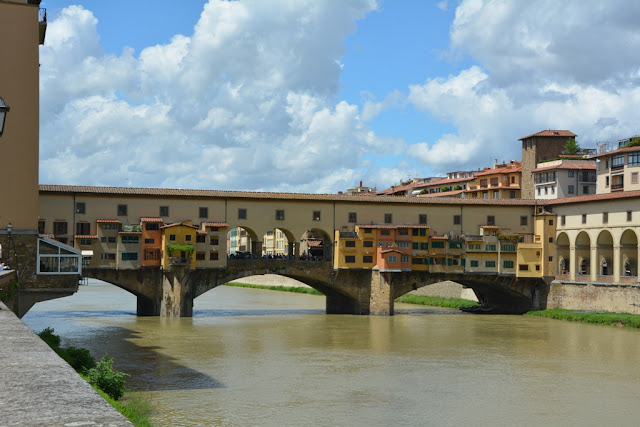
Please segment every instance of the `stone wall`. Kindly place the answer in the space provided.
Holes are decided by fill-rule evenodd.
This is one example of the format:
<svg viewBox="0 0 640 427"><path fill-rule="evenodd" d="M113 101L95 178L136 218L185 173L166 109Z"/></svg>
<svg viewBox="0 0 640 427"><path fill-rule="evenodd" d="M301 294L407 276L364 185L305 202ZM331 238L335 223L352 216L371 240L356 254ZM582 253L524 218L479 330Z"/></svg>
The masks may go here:
<svg viewBox="0 0 640 427"><path fill-rule="evenodd" d="M552 283L548 299L548 308L558 308L574 310L603 311L636 314L640 314L640 287L638 283L632 284L623 284L619 285L596 283L565 283L556 281Z"/></svg>

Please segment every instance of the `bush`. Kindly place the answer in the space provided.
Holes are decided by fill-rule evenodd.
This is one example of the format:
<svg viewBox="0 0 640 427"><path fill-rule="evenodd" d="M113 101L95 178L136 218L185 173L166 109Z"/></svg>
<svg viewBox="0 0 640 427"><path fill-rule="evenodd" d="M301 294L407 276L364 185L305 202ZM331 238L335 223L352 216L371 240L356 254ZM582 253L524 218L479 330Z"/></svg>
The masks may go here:
<svg viewBox="0 0 640 427"><path fill-rule="evenodd" d="M90 369L95 367L96 365L95 359L92 357L88 349L84 348L78 348L71 346L63 349L63 354L60 355L68 363L78 372L86 372Z"/></svg>
<svg viewBox="0 0 640 427"><path fill-rule="evenodd" d="M113 359L111 358L105 353L101 360L97 363L96 367L92 368L87 371L87 375L91 384L101 389L115 400L119 400L123 396L125 389L125 378L129 376L128 374L118 371L113 368Z"/></svg>
<svg viewBox="0 0 640 427"><path fill-rule="evenodd" d="M49 327L41 331L38 335L41 339L51 347L56 353L60 349L60 345L61 341L59 336L54 334L54 329Z"/></svg>

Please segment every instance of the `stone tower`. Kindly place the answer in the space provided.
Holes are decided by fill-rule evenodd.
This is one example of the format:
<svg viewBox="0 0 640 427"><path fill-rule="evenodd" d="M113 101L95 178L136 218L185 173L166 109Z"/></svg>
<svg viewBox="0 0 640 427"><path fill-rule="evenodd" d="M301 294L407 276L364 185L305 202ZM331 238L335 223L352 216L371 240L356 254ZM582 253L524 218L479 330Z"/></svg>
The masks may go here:
<svg viewBox="0 0 640 427"><path fill-rule="evenodd" d="M563 152L566 141L578 137L573 132L566 130L544 130L537 133L529 135L519 139L522 143L522 168L521 191L521 197L527 199L531 199L535 198L533 175L532 172L536 167L538 162L559 157Z"/></svg>

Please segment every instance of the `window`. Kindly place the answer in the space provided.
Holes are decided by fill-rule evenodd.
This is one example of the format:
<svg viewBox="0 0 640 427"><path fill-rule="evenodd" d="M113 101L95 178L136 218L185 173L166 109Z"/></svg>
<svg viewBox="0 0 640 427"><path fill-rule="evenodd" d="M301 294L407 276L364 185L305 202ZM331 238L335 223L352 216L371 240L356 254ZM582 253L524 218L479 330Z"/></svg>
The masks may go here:
<svg viewBox="0 0 640 427"><path fill-rule="evenodd" d="M485 250L488 251L497 251L497 245L495 244L488 244L486 245L485 246Z"/></svg>
<svg viewBox="0 0 640 427"><path fill-rule="evenodd" d="M575 171L573 170L569 170L568 173L568 177L574 177L574 175Z"/></svg>
<svg viewBox="0 0 640 427"><path fill-rule="evenodd" d="M537 190L537 194L540 195L541 195L541 187L538 187Z"/></svg>
<svg viewBox="0 0 640 427"><path fill-rule="evenodd" d="M390 236L390 234L391 234L389 229L383 229L379 231L382 236Z"/></svg>
<svg viewBox="0 0 640 427"><path fill-rule="evenodd" d="M449 242L449 248L454 249L462 249L462 242Z"/></svg>
<svg viewBox="0 0 640 427"><path fill-rule="evenodd" d="M495 268L496 266L496 261L491 261L487 260L486 262L485 260L485 267L490 268Z"/></svg>
<svg viewBox="0 0 640 427"><path fill-rule="evenodd" d="M575 193L574 188L574 186L573 185L569 185L568 188L568 194L573 194Z"/></svg>
<svg viewBox="0 0 640 427"><path fill-rule="evenodd" d="M414 250L418 250L419 248L419 242L412 242L412 249Z"/></svg>
<svg viewBox="0 0 640 427"><path fill-rule="evenodd" d="M395 255L389 255L388 258L388 262L391 263L396 263L397 261L397 256Z"/></svg>
<svg viewBox="0 0 640 427"><path fill-rule="evenodd" d="M86 212L86 206L84 202L80 202L76 203L76 213L79 214L85 214Z"/></svg>
<svg viewBox="0 0 640 427"><path fill-rule="evenodd" d="M475 260L471 260L470 263L470 267L478 267L479 265L479 261Z"/></svg>
<svg viewBox="0 0 640 427"><path fill-rule="evenodd" d="M38 223L38 231L40 234L44 234L45 232L45 221L43 220L39 220Z"/></svg>
<svg viewBox="0 0 640 427"><path fill-rule="evenodd" d="M210 240L210 245L215 246L217 246L219 244L219 240L218 237L211 237Z"/></svg>
<svg viewBox="0 0 640 427"><path fill-rule="evenodd" d="M617 168L623 167L624 165L624 155L614 155L612 159L612 169Z"/></svg>
<svg viewBox="0 0 640 427"><path fill-rule="evenodd" d="M399 248L407 248L408 250L409 246L410 246L408 241L401 241L396 243Z"/></svg>
<svg viewBox="0 0 640 427"><path fill-rule="evenodd" d="M603 212L602 217L603 224L607 224L608 222L608 212Z"/></svg>
<svg viewBox="0 0 640 427"><path fill-rule="evenodd" d="M372 229L368 228L366 228L365 230L364 228L364 233L366 234L370 234L372 233Z"/></svg>
<svg viewBox="0 0 640 427"><path fill-rule="evenodd" d="M196 255L196 260L199 261L204 261L205 259L205 253L203 252L197 252Z"/></svg>
<svg viewBox="0 0 640 427"><path fill-rule="evenodd" d="M186 235L185 238L186 241L191 241L191 237L193 236L190 235Z"/></svg>
<svg viewBox="0 0 640 427"><path fill-rule="evenodd" d="M495 226L495 216L491 215L487 216L487 225Z"/></svg>
<svg viewBox="0 0 640 427"><path fill-rule="evenodd" d="M247 210L242 208L239 208L238 211L238 219L247 219Z"/></svg>
<svg viewBox="0 0 640 427"><path fill-rule="evenodd" d="M607 176L605 178L605 187L609 187L610 182L610 178L611 177Z"/></svg>
<svg viewBox="0 0 640 427"><path fill-rule="evenodd" d="M199 207L199 218L208 218L208 208L206 207ZM204 258L204 253L203 256Z"/></svg>
<svg viewBox="0 0 640 427"><path fill-rule="evenodd" d="M528 225L528 217L526 216L520 216L520 224L521 226L525 226Z"/></svg>
<svg viewBox="0 0 640 427"><path fill-rule="evenodd" d="M75 250L71 251L61 247L61 245L53 243L48 243L42 240L38 239L37 244L37 273L58 274L78 274L82 257L79 251Z"/></svg>
<svg viewBox="0 0 640 427"><path fill-rule="evenodd" d="M53 226L54 234L67 234L67 222L59 221L54 221Z"/></svg>
<svg viewBox="0 0 640 427"><path fill-rule="evenodd" d="M506 259L503 263L503 267L509 269L515 268L514 267L514 261L506 261Z"/></svg>
<svg viewBox="0 0 640 427"><path fill-rule="evenodd" d="M356 223L357 221L357 213L355 212L349 212L348 215L348 222L351 223Z"/></svg>
<svg viewBox="0 0 640 427"><path fill-rule="evenodd" d="M628 156L628 166L639 166L640 164L640 153L629 153Z"/></svg>
<svg viewBox="0 0 640 427"><path fill-rule="evenodd" d="M553 243L553 239L555 239L553 237L549 237L549 243Z"/></svg>
<svg viewBox="0 0 640 427"><path fill-rule="evenodd" d="M159 216L164 217L168 217L169 215L169 207L167 206L160 206L159 209Z"/></svg>
<svg viewBox="0 0 640 427"><path fill-rule="evenodd" d="M384 216L384 223L387 224L391 224L392 222L392 214L390 213L385 213Z"/></svg>
<svg viewBox="0 0 640 427"><path fill-rule="evenodd" d="M76 234L79 235L89 235L90 233L90 223L86 222L81 222L76 224Z"/></svg>
<svg viewBox="0 0 640 427"><path fill-rule="evenodd" d="M567 216L563 215L561 217L561 224L562 226L566 225L566 217Z"/></svg>
<svg viewBox="0 0 640 427"><path fill-rule="evenodd" d="M499 197L499 191L494 191L493 193L493 197L494 199L498 199Z"/></svg>
<svg viewBox="0 0 640 427"><path fill-rule="evenodd" d="M537 264L536 267L536 271L540 271L540 265Z"/></svg>
<svg viewBox="0 0 640 427"><path fill-rule="evenodd" d="M638 174L639 176L638 172L632 172L631 175L631 183L633 184L637 184L639 183Z"/></svg>
<svg viewBox="0 0 640 427"><path fill-rule="evenodd" d="M312 221L320 221L321 219L321 211L313 211Z"/></svg>
<svg viewBox="0 0 640 427"><path fill-rule="evenodd" d="M520 264L518 268L521 271L527 271L529 270L529 266L526 264Z"/></svg>
<svg viewBox="0 0 640 427"><path fill-rule="evenodd" d="M398 235L407 236L409 235L409 229L405 228L401 228L399 229L398 230Z"/></svg>
<svg viewBox="0 0 640 427"><path fill-rule="evenodd" d="M454 215L453 218L453 224L456 225L460 225L461 223L461 215Z"/></svg>
<svg viewBox="0 0 640 427"><path fill-rule="evenodd" d="M363 263L372 263L373 261L373 257L371 256L363 256Z"/></svg>
<svg viewBox="0 0 640 427"><path fill-rule="evenodd" d="M409 256L404 255L402 256L401 257L401 263L409 263Z"/></svg>
<svg viewBox="0 0 640 427"><path fill-rule="evenodd" d="M127 205L125 204L119 204L117 207L117 215L120 216L127 216Z"/></svg>
<svg viewBox="0 0 640 427"><path fill-rule="evenodd" d="M123 252L121 256L122 261L134 261L138 260L138 253L136 252Z"/></svg>
<svg viewBox="0 0 640 427"><path fill-rule="evenodd" d="M549 226L553 226L553 221L551 218L548 222Z"/></svg>
<svg viewBox="0 0 640 427"><path fill-rule="evenodd" d="M553 256L549 256L548 259L549 262L552 262L553 260Z"/></svg>
<svg viewBox="0 0 640 427"><path fill-rule="evenodd" d="M202 234L198 234L197 236L196 234L196 242L199 243L205 243L206 241L206 236Z"/></svg>
<svg viewBox="0 0 640 427"><path fill-rule="evenodd" d="M107 238L105 237L101 237L100 239L101 243L105 243L107 242Z"/></svg>
<svg viewBox="0 0 640 427"><path fill-rule="evenodd" d="M582 224L586 224L587 222L587 216L586 214L582 214Z"/></svg>
<svg viewBox="0 0 640 427"><path fill-rule="evenodd" d="M135 235L122 235L121 238L122 243L139 243L139 236Z"/></svg>
<svg viewBox="0 0 640 427"><path fill-rule="evenodd" d="M175 234L171 234L169 237L170 242L171 241L175 241L176 240L176 236Z"/></svg>
<svg viewBox="0 0 640 427"><path fill-rule="evenodd" d="M501 247L501 251L506 252L516 252L516 245L514 244L502 244Z"/></svg>
<svg viewBox="0 0 640 427"><path fill-rule="evenodd" d="M214 261L219 259L219 255L218 252L210 252L209 260L210 260Z"/></svg>
<svg viewBox="0 0 640 427"><path fill-rule="evenodd" d="M356 242L353 240L349 240L345 241L345 247L356 247Z"/></svg>
<svg viewBox="0 0 640 427"><path fill-rule="evenodd" d="M146 223L145 228L147 229L145 230L152 231L159 230L159 224L157 223Z"/></svg>
<svg viewBox="0 0 640 427"><path fill-rule="evenodd" d="M589 194L589 186L583 186L583 194Z"/></svg>
<svg viewBox="0 0 640 427"><path fill-rule="evenodd" d="M423 242L419 244L419 249L422 250L427 250L429 249L428 244L428 242Z"/></svg>
<svg viewBox="0 0 640 427"><path fill-rule="evenodd" d="M355 256L345 256L345 263L355 263Z"/></svg>
<svg viewBox="0 0 640 427"><path fill-rule="evenodd" d="M419 214L419 224L424 225L428 224L427 223L427 214Z"/></svg>
<svg viewBox="0 0 640 427"><path fill-rule="evenodd" d="M627 211L627 222L631 222L632 220L632 211Z"/></svg>
<svg viewBox="0 0 640 427"><path fill-rule="evenodd" d="M92 243L91 239L79 239L79 244L82 246L90 246Z"/></svg>
<svg viewBox="0 0 640 427"><path fill-rule="evenodd" d="M516 198L516 194L515 191L511 190L509 194L509 198L513 199Z"/></svg>
<svg viewBox="0 0 640 427"><path fill-rule="evenodd" d="M444 248L445 246L445 242L443 241L433 241L432 244L432 248Z"/></svg>
<svg viewBox="0 0 640 427"><path fill-rule="evenodd" d="M145 244L152 244L154 243L154 239L152 238L146 238L144 241Z"/></svg>
<svg viewBox="0 0 640 427"><path fill-rule="evenodd" d="M363 243L363 247L367 247L372 248L374 246L374 242L371 240L364 240Z"/></svg>

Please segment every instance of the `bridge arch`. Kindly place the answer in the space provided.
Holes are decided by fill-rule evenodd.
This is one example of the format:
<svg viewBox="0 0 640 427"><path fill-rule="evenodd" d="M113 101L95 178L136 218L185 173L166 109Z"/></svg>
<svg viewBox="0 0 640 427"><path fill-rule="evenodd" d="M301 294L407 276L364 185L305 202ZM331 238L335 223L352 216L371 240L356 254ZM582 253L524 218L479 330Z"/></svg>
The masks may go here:
<svg viewBox="0 0 640 427"><path fill-rule="evenodd" d="M557 249L558 269L557 274L569 274L572 269L570 263L570 241L569 237L566 232L561 232L557 237L556 241Z"/></svg>
<svg viewBox="0 0 640 427"><path fill-rule="evenodd" d="M623 269L621 273L624 276L638 277L638 238L636 232L632 229L625 229L620 238L620 257L623 261L622 263Z"/></svg>

